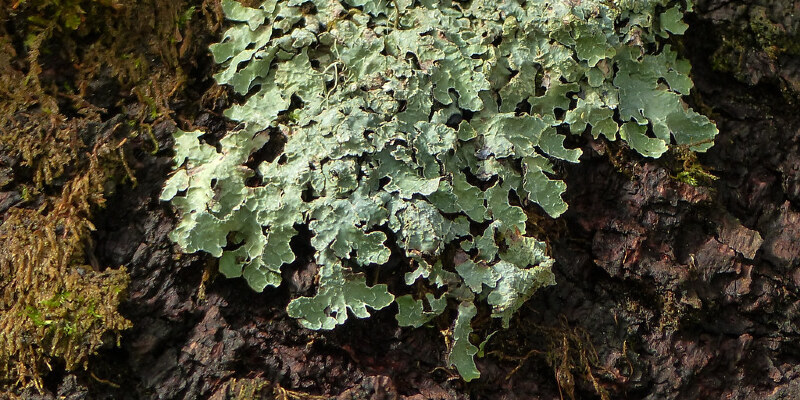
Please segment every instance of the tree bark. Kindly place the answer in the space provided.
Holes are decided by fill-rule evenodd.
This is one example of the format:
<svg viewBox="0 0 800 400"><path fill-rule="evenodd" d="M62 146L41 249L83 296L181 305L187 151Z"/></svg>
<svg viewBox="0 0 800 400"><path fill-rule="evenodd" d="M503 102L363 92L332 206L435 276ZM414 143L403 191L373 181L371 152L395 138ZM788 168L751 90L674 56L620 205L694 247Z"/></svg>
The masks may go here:
<svg viewBox="0 0 800 400"><path fill-rule="evenodd" d="M58 365L46 376L43 392L29 388L21 392L23 398L163 398L167 399L288 398L395 399L546 399L573 398L682 399L705 398L754 399L800 398L800 167L800 2L794 1L697 1L686 35L675 44L691 62L695 88L686 101L716 122L720 132L712 149L696 156L675 151L660 160L645 159L613 143L583 137L584 160L561 167L569 210L548 228L557 285L538 291L504 331L492 321L482 324L486 334L496 331L478 364L483 376L467 385L445 366L446 345L437 329L399 329L391 309L378 312L367 321L354 319L330 333L305 330L285 314L290 285L254 294L243 281L215 277L213 262L197 255L181 255L167 236L175 223L170 207L155 200L170 170L171 134L176 125L198 127L215 136L231 126L220 115L228 100L208 79L212 63L204 50L218 32L218 5L211 1L190 3L199 10L187 27L173 26L189 44L173 43L174 54L161 54L160 73L173 70L165 60L174 60L186 76L178 91L165 97L179 78L160 75L161 94L126 93L112 73L95 74L88 82L87 101L105 109L104 121L123 113L128 120L138 118L148 96L164 100L154 107L172 118L143 118L153 135L139 135L120 148L137 184L118 185L94 218L93 254L100 266L126 266L131 281L120 311L133 325L123 333L120 347L106 346L88 360L88 368L69 371ZM26 169L0 156L0 212L18 206ZM297 262L284 271L284 279L303 291L313 287L314 266ZM694 186L677 177L680 171L696 172L700 185ZM43 60L43 75L59 60ZM17 49L22 38L5 32ZM191 4L180 2L176 16ZM93 38L76 38L79 47ZM142 51L152 56L158 46Z"/></svg>

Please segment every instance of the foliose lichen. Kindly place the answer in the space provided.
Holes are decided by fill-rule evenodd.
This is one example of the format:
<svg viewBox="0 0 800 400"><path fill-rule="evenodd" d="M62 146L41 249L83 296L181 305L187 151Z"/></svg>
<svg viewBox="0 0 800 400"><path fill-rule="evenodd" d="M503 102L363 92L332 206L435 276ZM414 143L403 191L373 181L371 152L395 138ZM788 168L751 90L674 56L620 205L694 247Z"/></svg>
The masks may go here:
<svg viewBox="0 0 800 400"><path fill-rule="evenodd" d="M219 270L228 277L243 276L255 291L281 284L280 268L296 259L289 242L302 224L308 227L320 276L316 296L292 299L287 312L310 329L331 329L347 320L349 312L360 318L396 302L401 326L420 326L445 311L448 298L458 306L449 361L466 381L480 376L472 358L478 350L470 341L471 319L478 313L474 302L485 299L506 327L512 315L538 288L555 283L545 243L530 235L524 208L537 207L554 219L568 209L562 197L567 185L554 175L553 160L577 163L582 150L564 146L565 137L587 133L613 141L620 138L645 157L659 157L673 143L701 152L709 148L718 129L707 118L689 109L681 98L692 90L688 63L660 40L687 30L681 19L692 3L663 0L597 1L268 0L255 9L227 0L222 5L232 26L210 50L221 67L215 78L247 99L229 108L224 115L241 124L214 145L204 142L201 131L175 133L175 171L160 196L177 207L181 218L171 237L187 252L204 251L220 259ZM385 284L367 285L363 272L387 263L393 251L406 259L405 284L422 281L429 292L393 296ZM264 160L253 170L251 156L264 146L282 146L276 157Z"/></svg>

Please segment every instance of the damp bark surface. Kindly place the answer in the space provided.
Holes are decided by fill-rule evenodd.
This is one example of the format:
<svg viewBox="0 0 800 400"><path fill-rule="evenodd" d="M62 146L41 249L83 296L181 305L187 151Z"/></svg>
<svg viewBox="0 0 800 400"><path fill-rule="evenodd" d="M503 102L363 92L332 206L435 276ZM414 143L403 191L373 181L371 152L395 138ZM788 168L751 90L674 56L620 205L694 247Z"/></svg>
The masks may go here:
<svg viewBox="0 0 800 400"><path fill-rule="evenodd" d="M132 140L122 148L137 184L119 184L93 218L91 256L98 265L125 266L131 280L119 311L131 324L116 347L109 343L88 359L87 367L69 371L57 364L45 375L43 391L30 387L16 394L32 399L187 399L214 398L461 399L689 399L700 398L769 399L800 398L800 122L800 52L794 45L800 20L800 1L710 1L696 1L695 13L686 18L690 27L679 45L683 56L691 61L695 89L687 101L715 121L720 131L713 148L695 159L676 150L659 160L646 159L620 146L585 136L577 141L585 153L580 163L559 165L558 173L566 180L569 210L548 229L557 285L538 290L503 331L496 320L474 322L485 336L496 331L477 362L482 378L467 384L446 366L445 325L416 329L398 328L393 307L375 313L369 320L354 319L330 332L306 330L285 314L291 296L314 293L316 267L305 256L283 269L284 284L255 294L243 281L216 276L214 261L204 256L182 254L167 236L175 224L174 211L157 197L171 169L171 135L177 126L199 128L217 137L232 126L219 114L231 100L207 79L212 63L208 55L196 50L192 59L177 57L188 77L173 101L164 103L174 118L152 119L150 139ZM111 120L116 112L139 116L140 96L120 90L108 74L93 76L86 100L106 110L101 119ZM0 155L0 213L25 205L14 184L29 178L16 160ZM213 24L198 24L187 50L204 48L216 39ZM709 174L694 186L677 175L689 163ZM292 243L297 254L311 254L302 236Z"/></svg>

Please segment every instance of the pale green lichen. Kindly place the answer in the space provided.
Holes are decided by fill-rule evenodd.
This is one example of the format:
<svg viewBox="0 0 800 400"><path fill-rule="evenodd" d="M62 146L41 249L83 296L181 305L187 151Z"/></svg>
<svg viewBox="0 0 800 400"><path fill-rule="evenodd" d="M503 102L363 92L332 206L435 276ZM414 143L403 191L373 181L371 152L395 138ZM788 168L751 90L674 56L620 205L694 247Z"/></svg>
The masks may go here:
<svg viewBox="0 0 800 400"><path fill-rule="evenodd" d="M244 276L255 291L280 284L280 267L295 260L290 244L298 225L306 224L313 235L314 260L320 267L317 295L292 300L287 311L309 329L330 329L346 321L349 312L360 318L397 301L401 326L420 326L444 311L447 297L459 303L449 360L467 381L480 375L472 359L478 350L469 340L476 300L485 299L504 325L537 288L555 283L545 244L525 234L528 217L521 207L536 203L552 218L565 212L565 183L555 178L551 159L577 162L582 150L564 147L565 134L591 133L611 140L622 139L644 156L659 157L671 142L699 151L706 151L717 131L708 119L688 109L680 99L690 91L689 65L668 46L659 47L656 38L681 33L687 28L680 18L689 5L664 1L444 1L314 0L266 1L256 9L223 0L223 10L234 24L210 50L222 69L214 78L247 98L226 111L226 116L243 124L214 146L201 141L201 132L176 132L176 171L161 196L179 208L181 219L171 237L187 252L202 250L220 258L220 271L228 277ZM387 263L394 248L415 268L404 276L409 286L421 279L446 293L438 298L429 293L422 300L408 294L395 298L383 283L368 287L361 270ZM276 159L262 162L255 172L245 165L251 155L267 143L270 136L282 135L286 141Z"/></svg>

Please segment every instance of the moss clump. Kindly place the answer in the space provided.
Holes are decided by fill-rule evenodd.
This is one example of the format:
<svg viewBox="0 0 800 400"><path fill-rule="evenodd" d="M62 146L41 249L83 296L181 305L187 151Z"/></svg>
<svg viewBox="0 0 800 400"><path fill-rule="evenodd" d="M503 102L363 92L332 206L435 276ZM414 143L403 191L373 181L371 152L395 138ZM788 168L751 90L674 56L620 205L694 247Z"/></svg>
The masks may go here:
<svg viewBox="0 0 800 400"><path fill-rule="evenodd" d="M285 389L280 386L262 378L252 378L248 379L232 379L226 382L221 389L217 391L211 400L251 400L271 398L278 400L321 400L328 397L312 395L301 392L293 391Z"/></svg>
<svg viewBox="0 0 800 400"><path fill-rule="evenodd" d="M794 6L788 1L769 1L759 0L750 5L737 8L734 12L734 20L722 31L721 43L710 59L715 70L730 73L739 81L752 85L756 85L766 78L779 84L786 95L788 101L800 94L800 81L791 71L790 60L800 55L800 21L792 16L791 10Z"/></svg>
<svg viewBox="0 0 800 400"><path fill-rule="evenodd" d="M65 183L60 195L40 198L41 205L36 209L13 208L7 212L0 227L0 329L0 376L6 383L32 384L41 389L43 375L51 366L54 359L63 362L67 371L86 364L87 358L103 344L107 332L118 333L131 325L116 311L128 284L128 277L124 268L101 270L100 266L87 263L87 259L92 260L90 232L95 228L90 220L93 209L103 204L103 184L111 177L114 170L108 162L116 155L109 144L97 146L88 156L89 161L83 172L75 175Z"/></svg>
<svg viewBox="0 0 800 400"><path fill-rule="evenodd" d="M796 55L800 54L800 43L795 26L790 23L786 24L781 21L780 11L775 6L773 10L763 6L753 6L749 13L749 26L761 46L772 53L776 56L780 54Z"/></svg>
<svg viewBox="0 0 800 400"><path fill-rule="evenodd" d="M514 332L507 331L500 334L501 338L488 345L488 355L516 366L506 375L506 381L520 371L531 358L539 358L544 360L553 373L561 399L576 399L576 389L583 391L594 391L596 399L611 400L608 388L608 378L615 375L612 370L601 362L589 332L580 327L571 326L563 314L556 323L545 325L520 320ZM625 357L628 373L633 374L633 366L628 358L627 344L623 344L621 352ZM520 354L519 349L532 349Z"/></svg>
<svg viewBox="0 0 800 400"><path fill-rule="evenodd" d="M81 120L66 121L62 122L55 118L20 113L5 125L6 129L0 132L0 148L7 154L21 159L20 167L25 168L32 179L33 187L37 190L52 182L55 178L63 175L67 167L73 165L79 155L77 150L83 146L76 133L81 127Z"/></svg>
<svg viewBox="0 0 800 400"><path fill-rule="evenodd" d="M41 389L44 375L57 366L71 370L87 364L87 357L130 325L116 310L129 283L125 267L107 268L96 261L91 240L93 211L104 204L106 187L126 178L136 181L124 157L125 143L138 142L139 147L151 151L158 149L150 127L161 119L170 118L172 102L179 96L187 78L181 67L206 49L205 38L195 42L196 32L217 30L221 14L217 0L14 0L0 10L0 99L0 190L17 192L21 202L0 216L0 382L11 397L21 386L33 385ZM119 112L128 116L110 118Z"/></svg>
<svg viewBox="0 0 800 400"><path fill-rule="evenodd" d="M0 28L0 64L5 76L0 77L0 94L12 100L0 106L0 124L16 111L28 111L33 105L50 114L57 114L67 108L84 114L87 110L103 113L115 112L122 98L135 97L137 101L126 113L136 117L143 133L156 120L171 117L171 104L180 93L188 78L182 67L196 65L196 59L205 55L206 46L196 44L208 42L206 37L195 38L197 32L217 31L222 16L218 0L180 0L176 1L140 0L12 0L12 6L0 8L0 20L8 22Z"/></svg>
<svg viewBox="0 0 800 400"><path fill-rule="evenodd" d="M692 186L712 186L714 181L718 179L708 168L702 165L699 160L697 154L689 150L687 146L673 146L670 150L670 156L667 163L672 171L672 178Z"/></svg>

